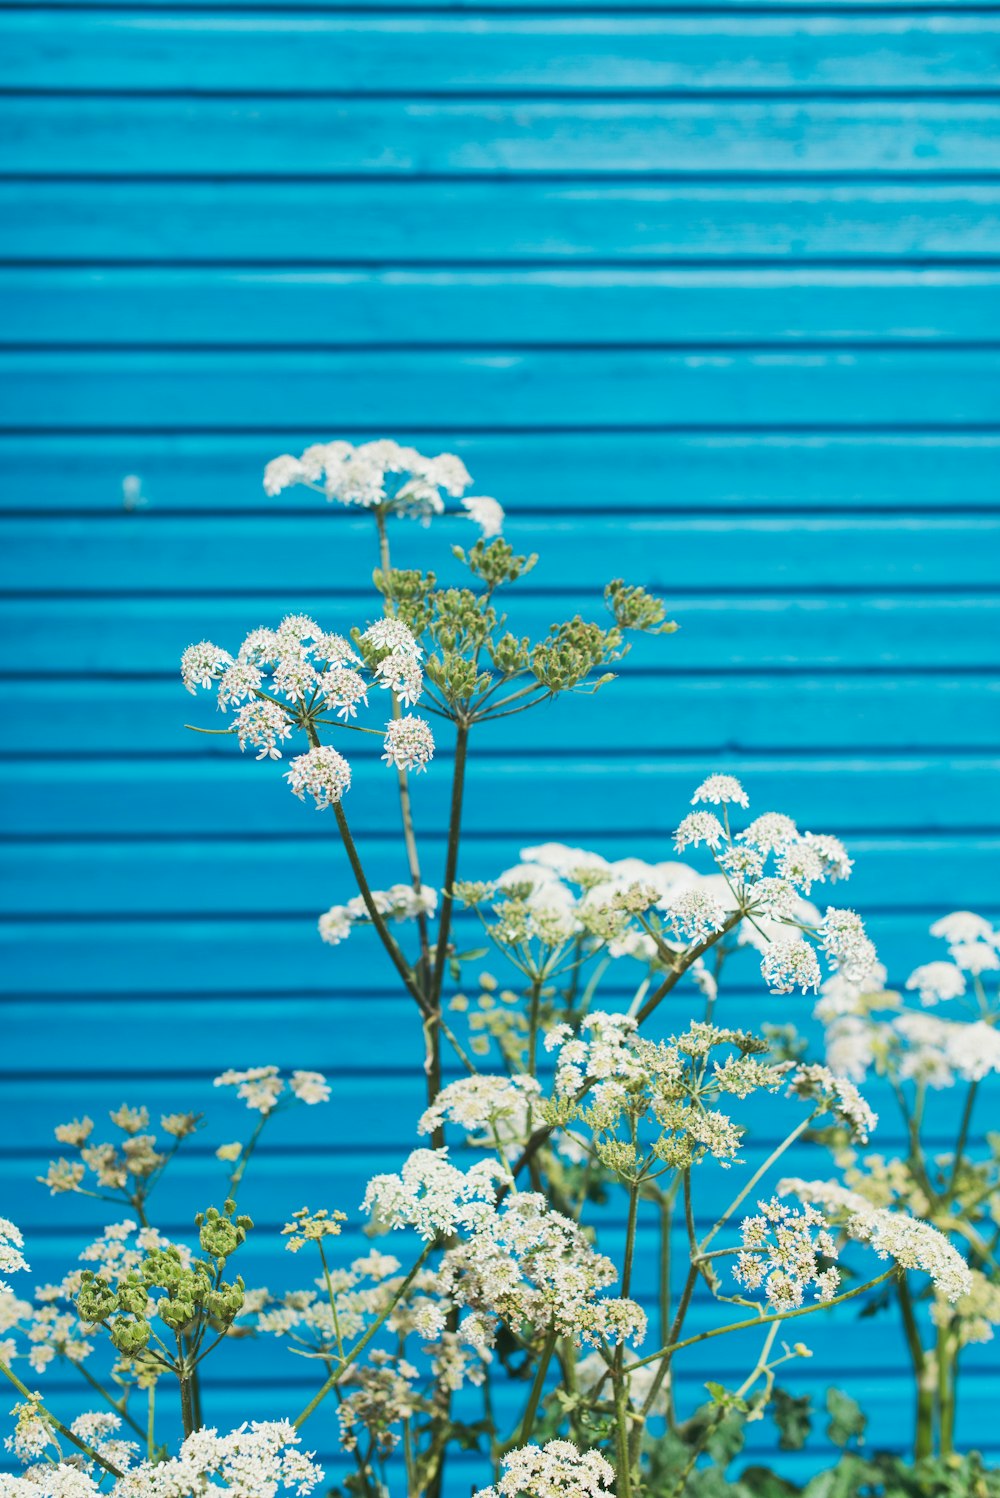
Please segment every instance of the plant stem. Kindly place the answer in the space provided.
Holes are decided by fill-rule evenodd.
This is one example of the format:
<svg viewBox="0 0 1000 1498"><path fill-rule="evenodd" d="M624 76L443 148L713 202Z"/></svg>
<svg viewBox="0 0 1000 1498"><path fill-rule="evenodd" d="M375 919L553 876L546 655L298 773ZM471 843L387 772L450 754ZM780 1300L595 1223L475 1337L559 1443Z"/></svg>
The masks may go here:
<svg viewBox="0 0 1000 1498"><path fill-rule="evenodd" d="M653 1012L662 1000L677 984L693 963L730 931L736 927L743 918L743 910L736 910L729 915L721 928L684 954L684 966L670 974L641 1007L635 1017L638 1024L643 1023Z"/></svg>
<svg viewBox="0 0 1000 1498"><path fill-rule="evenodd" d="M340 1383L347 1369L356 1359L380 1329L411 1284L431 1252L433 1244L427 1243L393 1298L342 1361L337 1369L326 1381L293 1423L296 1429L300 1428L328 1394Z"/></svg>
<svg viewBox="0 0 1000 1498"><path fill-rule="evenodd" d="M36 1396L27 1388L2 1359L0 1359L0 1371L9 1381L39 1412L48 1424L91 1460L111 1475L117 1477L124 1476L121 1470L102 1456L61 1422L37 1400Z"/></svg>
<svg viewBox="0 0 1000 1498"><path fill-rule="evenodd" d="M554 1328L549 1331L540 1356L529 1398L520 1427L520 1444L525 1446L529 1442L543 1391L549 1367L557 1342L557 1333Z"/></svg>
<svg viewBox="0 0 1000 1498"><path fill-rule="evenodd" d="M826 1301L788 1311L750 1318L706 1331L673 1343L646 1357L628 1365L626 1371L630 1372L687 1347L696 1345L719 1336L744 1329L766 1326L777 1320L787 1320L829 1309L833 1306L845 1302L878 1286L897 1273L897 1269L894 1265L879 1276Z"/></svg>
<svg viewBox="0 0 1000 1498"><path fill-rule="evenodd" d="M703 1255L709 1244L763 1177L786 1151L805 1131L817 1115L815 1109L777 1146L763 1163L754 1173L701 1241L698 1249Z"/></svg>
<svg viewBox="0 0 1000 1498"><path fill-rule="evenodd" d="M914 1370L917 1391L916 1395L914 1449L916 1460L931 1455L933 1450L934 1406L934 1391L926 1353L923 1347L907 1279L904 1273L899 1278L897 1284L897 1297L899 1302L905 1337Z"/></svg>
<svg viewBox="0 0 1000 1498"><path fill-rule="evenodd" d="M333 809L352 871L370 919L407 990L416 1001L423 1012L427 1014L427 1003L419 987L415 982L410 968L377 907L365 874L341 803L336 802Z"/></svg>
<svg viewBox="0 0 1000 1498"><path fill-rule="evenodd" d="M456 725L456 737L448 836L437 947L435 956L431 995L433 1006L439 1006L447 954L453 904L453 887L456 876L461 833L461 821L469 732L469 725L460 720Z"/></svg>

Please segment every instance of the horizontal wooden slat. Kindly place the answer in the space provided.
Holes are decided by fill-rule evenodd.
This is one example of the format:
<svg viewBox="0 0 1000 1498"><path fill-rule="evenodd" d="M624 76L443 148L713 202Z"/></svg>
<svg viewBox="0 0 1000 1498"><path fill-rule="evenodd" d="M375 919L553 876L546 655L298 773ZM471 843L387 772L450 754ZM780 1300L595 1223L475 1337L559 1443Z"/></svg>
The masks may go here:
<svg viewBox="0 0 1000 1498"><path fill-rule="evenodd" d="M1000 599L982 594L849 594L691 596L670 587L670 612L682 628L667 643L659 637L636 639L626 663L683 671L794 669L798 671L869 668L994 668L997 660L996 633L1000 623ZM279 620L288 613L305 611L341 633L356 623L360 605L356 597L305 594L293 589L281 596L146 598L134 596L0 599L0 627L18 631L17 671L24 673L139 673L176 668L178 649L197 637L238 645L253 619ZM518 630L538 638L556 618L595 611L594 594L582 592L556 596L523 594L509 605Z"/></svg>
<svg viewBox="0 0 1000 1498"><path fill-rule="evenodd" d="M900 426L994 424L1000 407L1000 353L963 349L944 351L668 352L645 350L549 350L460 352L362 349L356 352L128 353L9 353L0 355L4 426L8 429L247 429L266 424L325 426L335 410L341 427L371 423L379 431L426 425L514 428L621 426Z"/></svg>
<svg viewBox="0 0 1000 1498"><path fill-rule="evenodd" d="M11 13L0 22L0 87L72 90L157 90L262 92L450 93L585 90L598 92L630 90L850 90L979 88L1000 55L1000 23L991 15L914 14L899 16L692 16L432 14L384 16L370 13L309 16L263 11L249 15L138 11L77 13L55 25L49 12Z"/></svg>
<svg viewBox="0 0 1000 1498"><path fill-rule="evenodd" d="M324 263L345 262L434 263L444 261L704 260L710 262L746 258L869 260L995 257L1000 254L1000 187L984 182L946 186L931 182L856 184L817 181L783 184L534 181L530 180L257 182L24 180L0 182L0 208L6 226L0 253L10 259L127 261Z"/></svg>
<svg viewBox="0 0 1000 1498"><path fill-rule="evenodd" d="M387 957L378 950L370 933L333 950L319 940L313 913L296 917L268 919L89 920L3 923L0 927L0 952L3 956L2 991L24 994L73 993L81 995L208 992L228 984L252 951L252 968L246 986L279 993L292 973L300 986L341 995L362 983L390 984L394 973ZM926 896L930 908L917 915L879 915L866 922L893 982L901 985L922 957L941 955L926 934L931 913L951 905L946 878L933 885L929 876ZM354 892L343 857L330 847L330 883L317 893L316 912ZM732 959L733 981L751 987L756 981L756 958L742 955ZM468 917L457 926L456 939L463 951L482 943L481 926ZM805 1019L811 1011L811 1002L798 998L782 1007L782 1017ZM820 902L851 903L847 888L816 892ZM280 878L280 871L263 857L256 862L261 878ZM412 926L400 934L410 957L418 956ZM499 960L482 959L471 971L503 969ZM134 876L142 878L144 864L137 853ZM216 891L211 901L225 900L225 891ZM643 974L638 966L634 970L636 988Z"/></svg>
<svg viewBox="0 0 1000 1498"><path fill-rule="evenodd" d="M636 824L665 838L671 834L694 789L712 768L743 777L756 811L778 809L793 815L803 827L834 832L996 830L996 781L1000 760L986 756L905 755L873 757L858 751L854 755L740 758L715 754L710 761L670 758L529 757L479 760L470 767L464 824L468 830L496 834L505 829L521 842L544 838L581 841L601 832L627 837ZM74 760L69 745L69 758L7 765L0 794L3 822L8 833L117 836L159 832L177 836L228 834L237 825L245 835L295 834L332 838L331 818L293 800L277 766L238 759L196 762L125 759ZM384 833L393 786L384 765L356 757L348 810L356 834ZM443 758L421 779L414 796L417 830L443 822L450 780Z"/></svg>
<svg viewBox="0 0 1000 1498"><path fill-rule="evenodd" d="M0 327L6 344L142 346L147 345L311 346L448 345L602 345L780 343L991 342L1000 323L1000 269L899 270L631 270L619 267L602 270L361 271L249 270L0 270Z"/></svg>
<svg viewBox="0 0 1000 1498"><path fill-rule="evenodd" d="M667 742L674 753L848 750L861 741L871 751L995 748L1000 738L1000 675L812 677L802 675L677 678L668 652L658 674L622 673L605 703L595 703L591 695L570 695L557 706L539 711L525 728L534 749L556 752L566 744L585 744L592 752L659 751ZM1 689L10 726L3 738L6 753L44 753L52 746L51 708L57 702L60 741L82 754L123 754L136 747L146 754L228 757L239 751L234 737L208 737L184 730L185 722L214 729L227 728L232 717L218 712L211 695L195 708L175 675L157 681L19 680L5 682ZM386 695L375 689L357 721L381 730L392 709ZM483 725L478 736L481 748L500 753L512 740L507 722ZM349 755L358 736L333 728L328 734Z"/></svg>
<svg viewBox="0 0 1000 1498"><path fill-rule="evenodd" d="M0 99L0 170L8 174L256 175L364 174L387 178L431 174L577 173L780 174L904 173L922 177L958 172L993 173L1000 169L1000 104L991 100L782 101L614 102L356 100L257 98L72 98L25 96Z"/></svg>
<svg viewBox="0 0 1000 1498"><path fill-rule="evenodd" d="M193 1145L197 1157L187 1160L186 1172L225 1174L210 1152L222 1141L246 1137L255 1121L233 1093L213 1086L216 1067L272 1064L259 1045L242 1036L218 1061L213 1051L198 1075L148 1077L123 1068L112 1075L102 1066L82 1078L54 1065L48 1075L31 1074L7 1079L3 1086L12 1106L19 1107L20 1128L15 1157L66 1153L53 1138L54 1125L85 1114L98 1121L98 1138L111 1133L106 1114L126 1102L147 1107L154 1121L163 1113L180 1109L204 1114L204 1128ZM338 1034L345 1017L333 1013L315 1036L299 1036L299 1053L287 1065L315 1067L331 1076L331 1097L326 1104L291 1108L268 1124L267 1143L286 1153L297 1148L326 1161L328 1171L340 1168L333 1157L340 1156L355 1179L372 1166L371 1156L406 1153L420 1142L415 1128L426 1103L419 1021L414 1008L409 1024L413 1065L408 1075L385 1074L393 1090L393 1108L387 1108L371 1073L333 1076ZM801 1102L769 1094L731 1103L728 1109L747 1129L745 1154L758 1165L808 1111ZM735 1192L736 1174L707 1162L695 1185L700 1213L724 1206ZM865 1096L887 1116L887 1142L900 1142L899 1117L887 1085L871 1079L865 1083ZM821 1171L825 1152L807 1142L783 1159L775 1176L800 1174L803 1167ZM955 1138L957 1122L945 1106L955 1097L933 1096L932 1110L947 1132L928 1126L929 1136L942 1143ZM368 1015L367 1032L371 1056L386 1018L376 1011ZM994 1077L984 1084L980 1104L986 1117L1000 1087ZM686 1027L697 1004L679 1002L672 1022ZM606 1221L623 1222L620 1200L599 1215ZM795 1001L807 1018L809 1001Z"/></svg>
<svg viewBox="0 0 1000 1498"><path fill-rule="evenodd" d="M556 579L563 588L593 589L589 617L603 617L602 589L609 576L623 574L666 591L676 582L710 591L747 585L800 589L833 585L858 589L910 587L967 588L995 585L1000 567L1000 515L948 516L717 517L594 516L584 528L568 517L525 517L508 532L517 550L538 551L543 559L530 577L537 586ZM3 524L3 561L0 584L7 589L98 594L106 589L206 591L226 581L225 557L239 556L239 570L227 579L239 590L317 590L335 583L360 590L354 619L360 623L373 616L373 597L368 582L373 559L372 520L332 508L313 517L207 519L194 529L184 517L136 516L61 520L10 519ZM469 577L449 556L449 542L471 539L468 523L439 521L425 530L413 524L398 538L396 565L432 567L443 582ZM663 663L669 668L670 639L660 642ZM510 619L516 623L516 594L510 595ZM250 617L246 630L263 621Z"/></svg>
<svg viewBox="0 0 1000 1498"><path fill-rule="evenodd" d="M398 437L431 454L448 449L464 457L478 491L498 496L511 512L510 528L522 523L519 513L524 508L580 511L631 510L793 509L898 508L906 511L996 505L1000 500L1000 434L956 432L846 433L589 432L583 442L577 433L419 433L393 428ZM0 436L0 460L6 480L0 493L0 510L123 512L123 476L134 473L141 481L143 509L201 514L238 509L269 515L297 508L322 512L323 500L301 489L289 491L276 502L263 494L262 478L265 461L284 450L297 452L326 433L326 429L274 433L145 435ZM337 435L360 441L364 436L337 425Z"/></svg>
<svg viewBox="0 0 1000 1498"><path fill-rule="evenodd" d="M236 836L219 840L99 841L31 840L8 844L0 864L0 906L8 916L43 914L52 908L54 890L62 916L122 914L156 916L214 909L266 916L293 914L305 916L347 896L349 879L336 844L294 837L295 823L290 821L285 834L256 847ZM830 899L847 902L861 911L892 905L929 908L935 903L962 908L1000 909L1000 838L973 834L963 837L850 837L848 847L855 864L849 883L828 891ZM517 836L467 838L462 853L462 870L470 877L492 877L513 863L520 849ZM655 861L676 857L668 834L657 836L636 832L588 837L585 845L611 858L629 856ZM404 877L399 848L392 839L367 844L364 867L374 887L383 888ZM436 888L440 885L444 860L444 829L426 831L420 844L424 878ZM263 869L281 869L280 879L262 878ZM752 1014L742 1007L743 1024L756 1023ZM303 946L314 938L303 926ZM922 947L928 951L935 945L928 936Z"/></svg>

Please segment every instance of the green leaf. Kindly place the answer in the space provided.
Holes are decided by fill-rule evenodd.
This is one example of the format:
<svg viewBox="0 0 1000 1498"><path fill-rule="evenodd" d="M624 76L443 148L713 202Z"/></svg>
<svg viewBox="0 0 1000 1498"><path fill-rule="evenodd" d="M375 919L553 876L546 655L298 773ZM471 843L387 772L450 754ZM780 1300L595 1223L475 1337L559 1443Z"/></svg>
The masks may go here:
<svg viewBox="0 0 1000 1498"><path fill-rule="evenodd" d="M812 1430L811 1405L810 1395L796 1396L777 1386L772 1394L772 1414L780 1435L779 1445L781 1450L801 1450Z"/></svg>
<svg viewBox="0 0 1000 1498"><path fill-rule="evenodd" d="M843 1449L854 1439L862 1444L867 1422L867 1418L856 1401L842 1391L831 1387L827 1390L826 1403L830 1418L827 1428L827 1434L832 1442Z"/></svg>

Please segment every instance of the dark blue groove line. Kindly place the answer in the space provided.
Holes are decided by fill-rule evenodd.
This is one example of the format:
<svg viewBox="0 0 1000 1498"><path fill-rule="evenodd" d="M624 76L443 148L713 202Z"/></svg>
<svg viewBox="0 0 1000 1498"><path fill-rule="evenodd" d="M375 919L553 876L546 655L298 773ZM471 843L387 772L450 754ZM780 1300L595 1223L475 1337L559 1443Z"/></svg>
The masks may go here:
<svg viewBox="0 0 1000 1498"><path fill-rule="evenodd" d="M546 751L535 746L480 747L477 751L478 761L491 764L543 762L557 759L600 765L609 762L651 766L695 759L705 755L726 754L751 763L778 759L808 763L816 760L849 761L863 760L875 766L883 761L942 759L980 761L991 765L1000 749L1000 736L996 745L971 746L967 743L881 745L873 748L857 744L833 746L771 744L763 746L717 741L680 747L651 747L637 750L628 746L554 746ZM197 764L216 761L219 757L211 751L181 750L138 750L125 745L119 749L10 750L0 753L0 761L13 766L43 762L52 764L140 762L146 765ZM452 764L454 752L441 748L434 757L437 764Z"/></svg>
<svg viewBox="0 0 1000 1498"><path fill-rule="evenodd" d="M946 519L1000 515L1000 497L993 501L923 502L900 499L897 503L818 504L805 507L798 501L782 504L738 503L675 504L667 500L648 505L614 504L613 516L648 522L652 525L692 519L727 520L737 525L756 520L778 520L801 526L817 521L834 520L860 526L873 519L907 522L914 516ZM316 521L323 510L314 506L266 508L263 498L259 504L216 508L199 506L188 508L153 503L142 509L140 522L180 522L196 526L203 521L250 522ZM95 521L136 523L120 500L100 508L81 507L5 508L0 513L0 527L7 523L31 521L46 525L90 519ZM576 505L571 513L566 507L525 504L507 508L508 519L515 523L535 519L565 521L574 514L607 515L608 506L595 503ZM573 592L572 586L540 588L521 587L519 596L546 597ZM324 513L338 523L357 523L357 515L345 516L333 508ZM262 596L257 588L249 590L254 596ZM108 594L119 594L122 590L108 589ZM336 596L345 596L345 590L337 590ZM353 596L360 590L346 590ZM965 591L956 585L954 592ZM729 588L718 590L728 595Z"/></svg>
<svg viewBox="0 0 1000 1498"><path fill-rule="evenodd" d="M55 355L110 355L140 358L151 354L244 356L297 354L318 355L362 354L377 357L394 354L472 354L488 358L495 354L546 353L580 355L674 353L804 354L885 353L927 354L996 352L1000 347L1000 339L947 339L930 336L850 340L836 335L789 339L726 339L567 341L436 340L432 342L401 341L397 342L348 341L332 343L174 341L119 343L110 340L52 343L3 341L0 352L49 358Z"/></svg>
<svg viewBox="0 0 1000 1498"><path fill-rule="evenodd" d="M4 0L0 12L62 15L78 12L118 16L135 12L158 17L173 11L200 16L213 12L225 17L247 14L316 16L324 14L373 15L389 14L401 17L523 15L556 18L577 14L602 16L611 19L663 15L686 15L697 19L710 18L730 19L759 16L866 16L905 17L908 13L997 15L997 5L965 0L942 5L941 0L910 0L905 4L895 5L873 0L865 5L839 4L834 0L817 0L816 5L803 0L788 5L761 3L735 7L710 1L704 5L687 3L631 4L619 11L605 4L584 3L568 6L519 3L482 3L472 5L431 3L409 6L397 3L338 3L334 0L321 0L315 5L295 3L280 8L253 0L240 0L240 4L211 6L186 0L160 5L144 0L129 5L59 3L41 4Z"/></svg>
<svg viewBox="0 0 1000 1498"><path fill-rule="evenodd" d="M171 100L281 102L339 102L365 104L369 102L433 102L464 105L579 102L589 104L759 102L953 102L994 102L1000 95L997 86L983 85L834 86L690 87L621 86L610 88L582 85L569 86L465 87L456 89L382 88L258 88L192 85L136 86L66 84L58 87L8 85L0 88L0 99L147 101Z"/></svg>
<svg viewBox="0 0 1000 1498"><path fill-rule="evenodd" d="M460 438L469 436L522 437L600 435L698 435L778 436L829 435L854 437L877 436L995 436L1000 430L1000 422L958 421L947 423L916 419L911 422L857 422L731 423L699 421L672 423L552 423L497 425L413 425L406 428L415 435ZM259 438L260 428L256 423L248 426L195 425L113 426L89 422L74 426L0 426L0 437L60 438L119 437L132 439L174 437L203 439L214 437ZM301 427L267 426L269 439L301 435ZM355 437L383 435L384 424L374 427L351 424Z"/></svg>
<svg viewBox="0 0 1000 1498"><path fill-rule="evenodd" d="M193 843L247 845L291 842L304 845L317 843L316 834L285 832L167 832L163 831L99 833L49 832L40 829L29 833L7 833L0 835L0 846L69 845L109 845ZM879 838L894 841L923 840L948 841L958 838L982 839L1000 836L1000 824L978 823L972 826L957 824L945 826L890 826L862 827L842 825L826 828L837 836L865 841ZM548 839L550 834L535 827L525 830L505 826L501 829L470 829L463 832L463 842L493 842L503 839L534 844ZM606 829L575 828L573 839L645 839L670 836L646 825L636 828L620 827L612 834ZM372 828L362 834L367 843L387 843L395 848L399 835ZM430 828L419 833L422 842L444 842L444 833Z"/></svg>
<svg viewBox="0 0 1000 1498"><path fill-rule="evenodd" d="M217 588L209 594L203 589L196 590L147 588L137 589L106 588L89 590L67 589L12 590L0 591L0 601L28 604L81 602L92 603L113 603L130 601L183 602L239 602L250 608L278 599L285 607L290 593L308 594L313 601L370 600L370 591L343 589L331 590L327 582L299 583L280 589L256 588L251 591ZM765 590L747 585L716 588L672 588L668 582L661 585L675 607L704 598L717 602L739 601L820 600L827 598L894 599L898 597L934 600L938 597L964 604L966 599L993 598L998 594L998 585L961 583L905 584L877 588L871 585L824 585L813 591L792 585ZM600 608L601 598L580 585L542 590L522 589L518 597L527 600L578 600ZM104 517L134 523L129 516ZM273 521L275 516L262 513L257 519Z"/></svg>
<svg viewBox="0 0 1000 1498"><path fill-rule="evenodd" d="M229 254L208 258L180 255L167 259L154 256L30 257L0 256L0 268L14 270L119 270L215 271L224 275L233 270L354 272L367 275L400 270L468 272L472 273L552 271L579 272L617 270L627 273L648 269L668 272L688 270L723 274L728 270L832 270L927 271L1000 269L1000 252L965 253L921 251L910 253L871 254L804 255L777 253L770 255L676 255L666 252L658 256L622 254L605 257L554 252L548 256L449 259L437 256L412 259L398 256L370 258L243 257Z"/></svg>
<svg viewBox="0 0 1000 1498"><path fill-rule="evenodd" d="M316 171L304 173L253 171L231 173L221 170L200 172L184 171L74 171L48 172L40 170L0 172L0 183L120 184L137 183L148 186L167 183L264 184L368 183L391 189L391 184L472 184L517 183L612 184L623 187L663 184L715 186L729 183L756 186L768 183L784 186L797 181L815 187L839 185L899 185L915 188L964 185L995 187L1000 181L1000 169L978 170L903 171L895 169L824 170L820 169L756 170L707 170L702 167L683 171L600 169L561 170L557 169L429 172L425 170L384 172L373 171Z"/></svg>
<svg viewBox="0 0 1000 1498"><path fill-rule="evenodd" d="M752 665L729 667L631 667L620 662L614 672L618 680L672 683L678 681L708 682L774 678L784 681L817 679L854 682L867 679L916 680L957 678L979 684L1000 678L1000 664L994 665L878 665L810 666L806 664L789 666ZM177 670L114 672L108 671L50 672L40 671L0 672L0 684L44 683L54 685L84 684L99 687L105 685L172 685L179 689ZM178 697L179 704L190 710L190 704Z"/></svg>
<svg viewBox="0 0 1000 1498"><path fill-rule="evenodd" d="M80 925L86 928L125 925L168 925L183 924L209 927L220 922L236 922L256 925L269 924L296 925L304 921L315 919L315 908L248 913L244 907L228 910L222 906L207 911L200 907L188 911L183 909L144 911L106 911L71 914L61 910L55 915L53 911L14 913L4 911L0 916L0 925L29 925L57 920L60 925ZM916 903L907 902L899 905L865 905L865 917L876 918L883 916L916 916L931 917L939 912L938 902ZM471 915L461 911L459 919L472 920Z"/></svg>

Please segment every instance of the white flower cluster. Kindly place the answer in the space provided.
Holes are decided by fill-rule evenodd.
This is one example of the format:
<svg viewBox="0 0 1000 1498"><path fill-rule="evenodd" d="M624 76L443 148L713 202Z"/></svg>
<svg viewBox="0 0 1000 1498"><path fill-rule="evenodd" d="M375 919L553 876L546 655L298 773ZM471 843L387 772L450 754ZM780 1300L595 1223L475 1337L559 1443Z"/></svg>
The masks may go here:
<svg viewBox="0 0 1000 1498"><path fill-rule="evenodd" d="M477 1075L459 1079L445 1086L435 1101L422 1115L417 1126L420 1134L430 1134L448 1120L464 1130L472 1142L491 1149L525 1143L531 1129L533 1104L542 1093L538 1080L525 1074L511 1078L495 1075Z"/></svg>
<svg viewBox="0 0 1000 1498"><path fill-rule="evenodd" d="M410 1153L399 1174L379 1174L369 1181L363 1201L363 1209L371 1213L377 1227L385 1228L413 1228L428 1241L455 1233L459 1228L472 1229L489 1214L496 1199L498 1178L502 1173L498 1164L491 1161L476 1162L466 1174L449 1162L447 1150L418 1149Z"/></svg>
<svg viewBox="0 0 1000 1498"><path fill-rule="evenodd" d="M631 957L662 971L674 965L674 954L688 954L736 927L738 942L758 948L764 980L775 994L817 990L822 982L821 958L833 975L861 990L879 970L874 947L854 911L828 907L825 916L806 899L815 884L847 878L853 864L837 838L798 831L792 819L780 813L764 813L739 832L730 827L730 807L747 808L750 799L736 777L719 773L702 782L691 799L697 809L683 819L674 835L677 852L704 844L718 868L709 876L680 861L652 863L632 858L612 861L588 850L552 843L522 849L520 862L489 883L459 886L459 897L473 905L496 899L489 933L499 945L514 948L536 940L544 949L559 949L573 942L604 946L611 958ZM713 982L696 950L691 968L694 980L710 994ZM721 807L723 819L703 807L707 805Z"/></svg>
<svg viewBox="0 0 1000 1498"><path fill-rule="evenodd" d="M781 1196L793 1194L805 1202L812 1203L844 1219L843 1227L850 1238L869 1244L881 1259L892 1259L901 1269L917 1269L929 1275L939 1293L948 1301L954 1303L972 1290L971 1272L966 1262L944 1235L932 1225L903 1212L875 1206L860 1194L834 1181L806 1181L799 1178L789 1178L779 1182L778 1191Z"/></svg>
<svg viewBox="0 0 1000 1498"><path fill-rule="evenodd" d="M642 1341L646 1328L646 1313L631 1299L603 1297L601 1293L618 1279L613 1261L595 1251L577 1224L553 1209L540 1193L520 1192L511 1194L498 1209L481 1213L464 1242L445 1252L439 1274L439 1293L473 1312L458 1328L461 1336L476 1347L492 1347L498 1317L514 1329L527 1326L540 1335L552 1328L578 1342L617 1344Z"/></svg>
<svg viewBox="0 0 1000 1498"><path fill-rule="evenodd" d="M517 1498L521 1495L528 1495L532 1498L613 1498L614 1469L598 1451L581 1452L567 1440L554 1440L541 1447L530 1445L507 1452L502 1458L503 1473L496 1485L477 1492L473 1498Z"/></svg>
<svg viewBox="0 0 1000 1498"><path fill-rule="evenodd" d="M805 1064L795 1068L791 1075L790 1091L801 1097L812 1098L825 1105L825 1109L846 1125L852 1137L859 1143L867 1143L878 1121L878 1116L862 1096L853 1082L846 1077L835 1075L828 1067L817 1064Z"/></svg>
<svg viewBox="0 0 1000 1498"><path fill-rule="evenodd" d="M6 1218L0 1217L0 1271L7 1273L27 1271L30 1267L25 1259L22 1251L24 1244L23 1236L15 1224ZM10 1288L4 1281L0 1279L0 1294L11 1293Z"/></svg>
<svg viewBox="0 0 1000 1498"><path fill-rule="evenodd" d="M275 1109L287 1088L298 1101L311 1105L328 1101L331 1090L324 1076L318 1072L295 1070L286 1083L277 1066L269 1065L240 1071L231 1069L215 1078L213 1085L217 1087L235 1087L239 1098L244 1101L249 1109L266 1115Z"/></svg>
<svg viewBox="0 0 1000 1498"><path fill-rule="evenodd" d="M824 1216L809 1204L797 1209L773 1198L758 1203L759 1215L745 1218L741 1225L741 1248L733 1272L738 1283L751 1292L763 1286L767 1303L778 1311L788 1311L803 1306L807 1290L814 1287L814 1298L820 1301L830 1300L836 1293L840 1282L839 1270L832 1267L823 1268L821 1259L837 1259L837 1248Z"/></svg>
<svg viewBox="0 0 1000 1498"><path fill-rule="evenodd" d="M986 1003L982 975L1000 964L1000 934L986 919L971 912L954 912L931 925L931 933L949 943L950 960L934 960L917 967L907 979L906 990L916 995L922 1009L902 1008L898 995L882 992L886 971L878 967L867 982L845 981L841 973L825 984L815 1014L825 1023L827 1060L833 1070L860 1082L871 1068L891 1074L898 1081L912 1080L935 1089L951 1087L958 1081L974 1082L1000 1070L1000 1038L991 1013L981 1007ZM951 1009L948 1015L925 1013L927 1007L955 1005L965 997L970 985L977 990L983 1017L964 1018L962 1005Z"/></svg>
<svg viewBox="0 0 1000 1498"><path fill-rule="evenodd" d="M372 891L373 901L379 914L393 921L413 920L422 915L433 917L437 906L438 894L435 889L423 885L418 892L410 885L399 883L384 891ZM318 929L321 939L329 945L335 946L346 940L355 925L370 922L371 918L363 897L359 895L350 899L346 904L334 905L319 917Z"/></svg>
<svg viewBox="0 0 1000 1498"><path fill-rule="evenodd" d="M447 452L431 458L386 438L354 446L342 440L309 446L298 458L286 453L269 462L264 473L264 492L271 497L294 485L304 485L345 506L386 510L428 523L433 516L445 513L444 495L460 498L473 481L461 459ZM468 517L478 524L485 538L500 535L505 513L496 500L483 496L466 496L460 499Z"/></svg>
<svg viewBox="0 0 1000 1498"><path fill-rule="evenodd" d="M288 615L276 629L256 628L246 637L236 657L204 640L185 649L181 661L181 677L189 692L216 688L220 710L236 709L232 729L242 750L257 748L257 759L282 759L282 746L295 730L335 722L329 715L348 723L357 716L359 705L368 706L369 693L386 689L402 707L413 707L423 692L422 650L411 632L399 619L383 618L370 625L358 639L365 658L341 635L325 633L308 615ZM286 777L293 793L301 799L312 796L320 810L338 803L351 787L351 766L332 745L316 745L293 759ZM394 717L385 725L382 760L403 771L424 770L434 754L434 738L428 722L412 714Z"/></svg>
<svg viewBox="0 0 1000 1498"><path fill-rule="evenodd" d="M284 1494L307 1498L323 1480L325 1474L301 1448L298 1433L288 1421L251 1422L224 1436L207 1427L185 1438L178 1456L155 1464L145 1461L125 1466L124 1474L108 1488L77 1465L31 1466L23 1478L1 1478L3 1498L170 1498L225 1490L233 1498L277 1498ZM86 1439L102 1428L93 1421L107 1421L107 1416L85 1417L87 1433L74 1430ZM113 1453L117 1459L133 1450L117 1442Z"/></svg>

